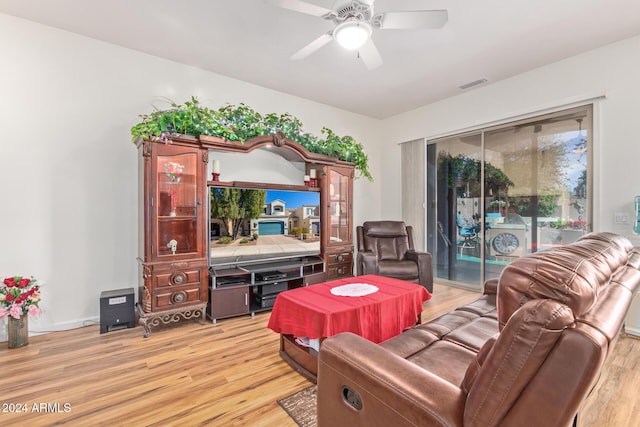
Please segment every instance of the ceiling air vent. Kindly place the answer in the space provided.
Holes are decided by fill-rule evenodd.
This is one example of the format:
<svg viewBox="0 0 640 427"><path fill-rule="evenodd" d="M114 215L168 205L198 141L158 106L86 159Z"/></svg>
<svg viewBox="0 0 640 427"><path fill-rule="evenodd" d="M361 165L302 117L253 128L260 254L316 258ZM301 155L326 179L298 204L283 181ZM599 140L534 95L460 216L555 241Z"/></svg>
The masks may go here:
<svg viewBox="0 0 640 427"><path fill-rule="evenodd" d="M482 78L477 80L463 84L464 85L459 86L460 89L468 89L468 88L482 84L488 81L486 78Z"/></svg>

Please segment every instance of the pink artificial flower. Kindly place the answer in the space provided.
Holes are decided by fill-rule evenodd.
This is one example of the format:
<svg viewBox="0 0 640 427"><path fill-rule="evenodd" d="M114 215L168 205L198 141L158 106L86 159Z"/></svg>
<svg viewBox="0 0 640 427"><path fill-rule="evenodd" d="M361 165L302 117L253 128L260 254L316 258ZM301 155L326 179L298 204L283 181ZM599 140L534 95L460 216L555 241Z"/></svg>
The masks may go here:
<svg viewBox="0 0 640 427"><path fill-rule="evenodd" d="M22 306L17 304L12 304L11 308L10 306L9 314L15 319L20 319L20 318L22 314Z"/></svg>
<svg viewBox="0 0 640 427"><path fill-rule="evenodd" d="M8 310L4 307L0 307L0 319L4 318L7 314Z"/></svg>
<svg viewBox="0 0 640 427"><path fill-rule="evenodd" d="M29 305L28 308L28 316L36 316L40 315L41 311L41 309L37 306L33 305Z"/></svg>

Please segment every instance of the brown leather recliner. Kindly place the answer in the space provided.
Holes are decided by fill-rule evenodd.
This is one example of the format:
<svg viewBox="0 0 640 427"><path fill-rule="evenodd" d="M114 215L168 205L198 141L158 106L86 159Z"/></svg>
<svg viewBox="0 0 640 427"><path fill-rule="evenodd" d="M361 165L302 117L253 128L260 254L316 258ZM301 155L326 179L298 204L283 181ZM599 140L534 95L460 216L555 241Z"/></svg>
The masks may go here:
<svg viewBox="0 0 640 427"><path fill-rule="evenodd" d="M401 221L368 221L357 227L357 245L358 249L357 262L357 275L374 274L418 283L426 288L429 292L433 292L433 277L431 253L415 251L414 247L412 227Z"/></svg>
<svg viewBox="0 0 640 427"><path fill-rule="evenodd" d="M350 333L340 334L323 341L319 354L318 391L318 427L345 425L388 426L569 426L594 386L616 342L640 279L640 254L626 238L610 233L592 233L569 245L539 252L517 259L504 269L498 281L489 282L484 296L477 301L432 321L412 328L380 344L375 344Z"/></svg>

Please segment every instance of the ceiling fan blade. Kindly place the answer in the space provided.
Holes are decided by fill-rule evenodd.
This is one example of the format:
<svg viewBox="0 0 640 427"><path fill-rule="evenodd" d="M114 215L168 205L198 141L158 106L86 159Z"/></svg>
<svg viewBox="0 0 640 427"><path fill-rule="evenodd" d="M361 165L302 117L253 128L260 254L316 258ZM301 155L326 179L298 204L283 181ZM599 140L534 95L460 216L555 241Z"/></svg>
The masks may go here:
<svg viewBox="0 0 640 427"><path fill-rule="evenodd" d="M360 47L358 52L360 57L364 63L367 69L371 70L377 68L382 65L383 62L379 52L376 47L371 38L369 38L364 45Z"/></svg>
<svg viewBox="0 0 640 427"><path fill-rule="evenodd" d="M299 0L265 0L266 2L278 7L314 16L321 17L335 13L335 12L329 9Z"/></svg>
<svg viewBox="0 0 640 427"><path fill-rule="evenodd" d="M327 33L323 34L292 55L291 58L293 60L299 60L304 58L322 47L333 39L332 32Z"/></svg>
<svg viewBox="0 0 640 427"><path fill-rule="evenodd" d="M374 18L374 22L380 22L380 29L430 29L441 28L448 20L448 12L445 10L425 10L421 11L410 11L388 12L380 14L379 21Z"/></svg>

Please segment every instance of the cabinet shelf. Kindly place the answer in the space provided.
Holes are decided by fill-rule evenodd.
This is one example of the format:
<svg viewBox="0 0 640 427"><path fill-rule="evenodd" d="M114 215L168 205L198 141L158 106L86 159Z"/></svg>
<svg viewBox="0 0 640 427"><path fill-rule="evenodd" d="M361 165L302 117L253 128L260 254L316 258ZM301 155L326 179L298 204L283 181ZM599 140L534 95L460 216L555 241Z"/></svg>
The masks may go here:
<svg viewBox="0 0 640 427"><path fill-rule="evenodd" d="M161 221L193 221L191 220L197 219L197 217L192 215L180 215L172 216L164 215L162 216L158 216L158 220Z"/></svg>
<svg viewBox="0 0 640 427"><path fill-rule="evenodd" d="M265 287L271 287L267 299L272 303L275 299L278 293L284 290L296 288L324 281L325 275L325 262L320 256L307 256L290 260L269 262L261 261L239 265L228 265L221 268L214 267L210 268L211 285L209 289L210 306L215 307L214 311L209 310L208 314L214 323L217 319L250 313L252 314L271 310L272 304L264 307L258 302L258 297L265 298L260 292L266 292ZM264 280L260 280L260 273L282 272L285 276Z"/></svg>

